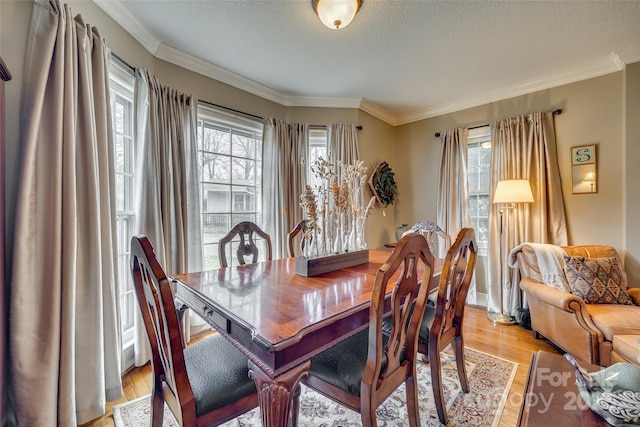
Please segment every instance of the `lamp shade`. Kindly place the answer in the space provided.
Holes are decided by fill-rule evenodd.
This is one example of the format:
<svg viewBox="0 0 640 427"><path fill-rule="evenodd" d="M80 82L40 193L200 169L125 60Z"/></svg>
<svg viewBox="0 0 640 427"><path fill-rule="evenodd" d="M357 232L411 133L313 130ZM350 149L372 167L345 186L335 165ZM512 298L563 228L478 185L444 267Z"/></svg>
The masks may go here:
<svg viewBox="0 0 640 427"><path fill-rule="evenodd" d="M351 22L361 6L362 0L312 0L312 6L325 26L332 29L338 29L346 27Z"/></svg>
<svg viewBox="0 0 640 427"><path fill-rule="evenodd" d="M534 200L529 182L528 180L503 180L498 182L495 193L494 194L493 203L532 203Z"/></svg>
<svg viewBox="0 0 640 427"><path fill-rule="evenodd" d="M587 172L583 180L585 182L591 183L595 181L595 172L591 171Z"/></svg>

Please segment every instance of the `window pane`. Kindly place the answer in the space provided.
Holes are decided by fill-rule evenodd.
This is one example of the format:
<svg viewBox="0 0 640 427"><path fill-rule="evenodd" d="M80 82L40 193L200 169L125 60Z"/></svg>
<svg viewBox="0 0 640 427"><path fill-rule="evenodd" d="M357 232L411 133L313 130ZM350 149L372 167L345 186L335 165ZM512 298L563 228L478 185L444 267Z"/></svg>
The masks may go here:
<svg viewBox="0 0 640 427"><path fill-rule="evenodd" d="M223 156L216 154L201 152L198 159L202 161L200 165L202 172L202 178L204 182L211 182L230 183L231 177L231 157L227 156Z"/></svg>
<svg viewBox="0 0 640 427"><path fill-rule="evenodd" d="M201 150L214 153L231 154L230 137L228 129L222 129L209 124L205 124L201 133L202 137L199 145Z"/></svg>
<svg viewBox="0 0 640 427"><path fill-rule="evenodd" d="M202 208L203 212L230 212L230 197L231 187L227 185L209 184L203 184L203 193L202 195L203 199Z"/></svg>
<svg viewBox="0 0 640 427"><path fill-rule="evenodd" d="M256 143L253 135L249 136L241 134L234 134L232 137L232 152L233 156L251 158L255 158L256 150Z"/></svg>

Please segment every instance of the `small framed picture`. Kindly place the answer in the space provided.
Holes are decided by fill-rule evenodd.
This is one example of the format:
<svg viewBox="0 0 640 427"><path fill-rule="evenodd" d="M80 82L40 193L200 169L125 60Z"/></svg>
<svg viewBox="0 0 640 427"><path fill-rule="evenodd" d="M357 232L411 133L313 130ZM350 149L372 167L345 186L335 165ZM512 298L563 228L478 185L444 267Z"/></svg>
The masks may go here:
<svg viewBox="0 0 640 427"><path fill-rule="evenodd" d="M593 145L577 146L571 148L571 156L572 166L579 165L588 164L592 164L596 162L596 146L594 143Z"/></svg>
<svg viewBox="0 0 640 427"><path fill-rule="evenodd" d="M596 151L596 144L590 145L571 147L571 158L572 194L582 194L597 193L598 189Z"/></svg>

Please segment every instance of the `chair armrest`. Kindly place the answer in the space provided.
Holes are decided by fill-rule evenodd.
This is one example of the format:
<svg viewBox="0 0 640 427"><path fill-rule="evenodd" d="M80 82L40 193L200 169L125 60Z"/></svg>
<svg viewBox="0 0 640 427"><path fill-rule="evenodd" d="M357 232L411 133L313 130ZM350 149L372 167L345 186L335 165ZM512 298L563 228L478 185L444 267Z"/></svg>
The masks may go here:
<svg viewBox="0 0 640 427"><path fill-rule="evenodd" d="M632 300L634 301L635 305L640 306L640 288L628 288L628 292Z"/></svg>
<svg viewBox="0 0 640 427"><path fill-rule="evenodd" d="M520 283L520 287L523 291L539 300L540 301L555 307L568 312L575 312L581 304L584 304L583 300L577 296L568 292L553 288L527 278L523 278Z"/></svg>

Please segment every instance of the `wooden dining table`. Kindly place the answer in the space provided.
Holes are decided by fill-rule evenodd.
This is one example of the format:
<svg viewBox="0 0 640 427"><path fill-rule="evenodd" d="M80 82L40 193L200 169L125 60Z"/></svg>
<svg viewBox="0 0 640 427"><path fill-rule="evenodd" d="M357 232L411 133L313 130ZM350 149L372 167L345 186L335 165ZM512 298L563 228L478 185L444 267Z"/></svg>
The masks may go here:
<svg viewBox="0 0 640 427"><path fill-rule="evenodd" d="M299 380L308 374L311 358L368 326L370 301L376 273L392 252L385 250L369 250L369 262L312 277L305 277L295 273L295 258L280 259L207 271L177 275L172 278L176 287L176 298L193 310L242 352L249 360L249 374L257 386L263 426L288 426L290 409ZM437 260L433 269L434 273L429 288L436 289L443 261ZM389 280L389 297L395 281ZM214 354L210 363L216 363Z"/></svg>

